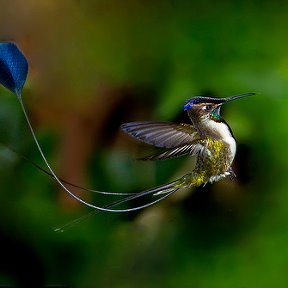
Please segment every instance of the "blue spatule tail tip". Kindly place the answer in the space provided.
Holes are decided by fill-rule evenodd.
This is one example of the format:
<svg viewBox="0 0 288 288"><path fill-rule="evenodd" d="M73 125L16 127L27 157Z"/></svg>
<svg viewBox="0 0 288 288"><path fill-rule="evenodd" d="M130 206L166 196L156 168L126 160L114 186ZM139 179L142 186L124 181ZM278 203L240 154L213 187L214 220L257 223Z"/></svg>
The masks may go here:
<svg viewBox="0 0 288 288"><path fill-rule="evenodd" d="M28 63L25 57L22 53L14 43L6 42L0 42L0 83L5 87L15 94L20 98L21 96L21 92L26 80L28 71Z"/></svg>

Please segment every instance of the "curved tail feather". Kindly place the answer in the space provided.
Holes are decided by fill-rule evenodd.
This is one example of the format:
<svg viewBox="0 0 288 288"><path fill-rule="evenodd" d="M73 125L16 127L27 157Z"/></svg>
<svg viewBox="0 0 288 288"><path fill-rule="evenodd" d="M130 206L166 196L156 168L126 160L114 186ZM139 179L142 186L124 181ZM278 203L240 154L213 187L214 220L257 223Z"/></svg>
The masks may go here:
<svg viewBox="0 0 288 288"><path fill-rule="evenodd" d="M151 189L136 193L132 195L116 201L102 207L103 209L107 209L107 211L112 212L130 212L135 211L146 208L155 204L170 196L170 195L174 193L182 187L179 183L179 179L168 184L162 185ZM109 209L122 204L141 197L147 195L157 196L162 195L155 200L142 205L130 208L122 209ZM55 232L63 232L73 226L85 220L89 217L97 214L102 211L97 210L93 210L88 214L74 220L54 229Z"/></svg>
<svg viewBox="0 0 288 288"><path fill-rule="evenodd" d="M67 187L63 181L58 177L50 166L47 160L37 139L31 124L28 117L26 110L21 97L18 97L19 101L25 117L37 147L48 169L52 176L58 183L67 193L78 201L87 206L91 208L95 209L99 211L110 212L129 212L139 210L150 206L155 204L169 196L174 193L185 184L187 184L183 180L185 176L179 179L164 185L159 186L145 191L136 193L132 195L124 197L124 198L112 203L102 207L94 205L84 200L80 197L75 194L70 190ZM112 209L110 208L132 200L146 195L152 195L156 196L158 195L162 195L160 198L145 204L136 207L124 209ZM103 194L116 195L112 192L97 191Z"/></svg>

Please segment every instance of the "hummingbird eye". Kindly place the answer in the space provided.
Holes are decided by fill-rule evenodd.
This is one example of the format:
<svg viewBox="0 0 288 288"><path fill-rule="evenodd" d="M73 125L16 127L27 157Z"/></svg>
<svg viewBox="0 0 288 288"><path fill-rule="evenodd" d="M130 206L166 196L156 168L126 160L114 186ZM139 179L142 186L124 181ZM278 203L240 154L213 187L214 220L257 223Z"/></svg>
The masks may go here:
<svg viewBox="0 0 288 288"><path fill-rule="evenodd" d="M204 105L202 109L208 111L212 110L213 106L211 105L205 105L205 107Z"/></svg>

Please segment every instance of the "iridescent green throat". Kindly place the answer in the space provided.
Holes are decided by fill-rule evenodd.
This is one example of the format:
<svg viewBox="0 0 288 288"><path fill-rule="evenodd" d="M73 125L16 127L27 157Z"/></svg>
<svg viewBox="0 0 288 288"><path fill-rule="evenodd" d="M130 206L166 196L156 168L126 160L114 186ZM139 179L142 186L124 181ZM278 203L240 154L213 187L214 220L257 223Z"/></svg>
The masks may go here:
<svg viewBox="0 0 288 288"><path fill-rule="evenodd" d="M211 119L217 122L221 122L222 118L220 114L215 110L213 111L212 111L210 115L211 115Z"/></svg>

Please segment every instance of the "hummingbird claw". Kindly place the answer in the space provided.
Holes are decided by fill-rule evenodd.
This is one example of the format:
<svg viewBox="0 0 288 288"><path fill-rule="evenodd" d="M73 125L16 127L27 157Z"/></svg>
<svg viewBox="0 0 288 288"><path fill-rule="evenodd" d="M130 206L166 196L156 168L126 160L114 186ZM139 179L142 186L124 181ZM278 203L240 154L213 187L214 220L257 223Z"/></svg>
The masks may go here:
<svg viewBox="0 0 288 288"><path fill-rule="evenodd" d="M229 177L231 180L235 180L235 179L237 176L231 167L229 167L228 172L230 173Z"/></svg>

